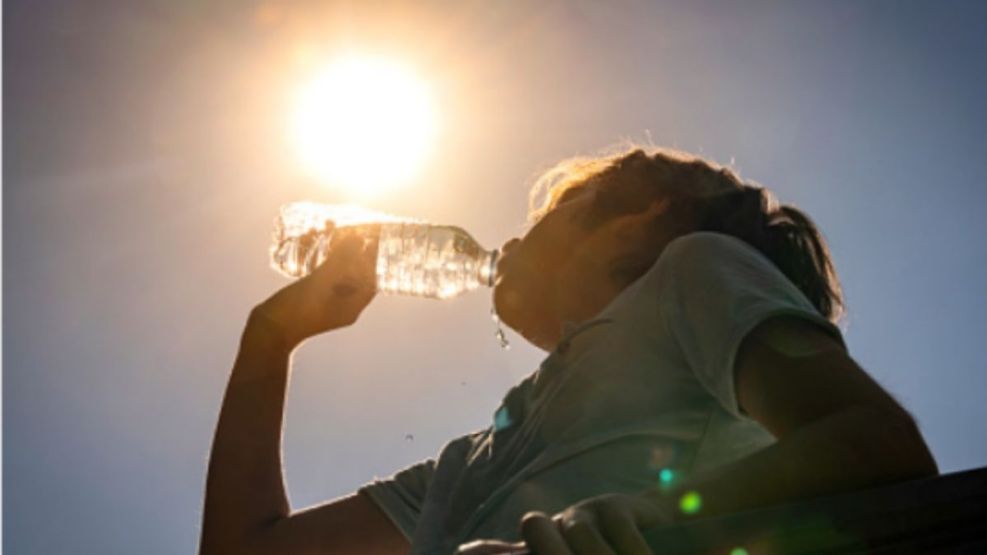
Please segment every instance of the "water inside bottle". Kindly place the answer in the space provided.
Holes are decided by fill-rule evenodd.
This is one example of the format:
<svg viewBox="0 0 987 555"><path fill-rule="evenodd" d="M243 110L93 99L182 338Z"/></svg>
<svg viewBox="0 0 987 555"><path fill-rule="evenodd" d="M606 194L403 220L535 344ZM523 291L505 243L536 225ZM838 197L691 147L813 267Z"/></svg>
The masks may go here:
<svg viewBox="0 0 987 555"><path fill-rule="evenodd" d="M490 278L498 251L485 252L466 231L456 226L394 223L381 226L377 264L378 292L404 294L440 299L447 299L490 283Z"/></svg>
<svg viewBox="0 0 987 555"><path fill-rule="evenodd" d="M273 268L287 277L298 278L308 274L324 261L334 230L346 227L355 227L376 222L421 222L411 218L399 217L349 204L327 205L313 202L303 201L283 205L276 220L273 241L270 252L271 264Z"/></svg>
<svg viewBox="0 0 987 555"><path fill-rule="evenodd" d="M376 268L378 292L447 299L482 286L492 286L498 250L485 251L469 233L457 226L431 224L412 218L401 218L351 205L327 205L310 202L296 202L282 206L275 224L274 241L271 250L271 265L285 276L298 278L306 275L325 261L334 230L349 228L360 234L379 234Z"/></svg>

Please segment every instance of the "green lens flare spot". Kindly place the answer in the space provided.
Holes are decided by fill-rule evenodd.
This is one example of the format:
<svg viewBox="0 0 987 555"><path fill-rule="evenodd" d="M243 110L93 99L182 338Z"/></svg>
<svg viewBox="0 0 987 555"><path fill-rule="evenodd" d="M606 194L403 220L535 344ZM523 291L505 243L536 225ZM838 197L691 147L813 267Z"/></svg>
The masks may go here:
<svg viewBox="0 0 987 555"><path fill-rule="evenodd" d="M742 547L736 547L730 551L730 555L748 555L748 551Z"/></svg>
<svg viewBox="0 0 987 555"><path fill-rule="evenodd" d="M702 503L701 496L695 491L689 491L680 498L679 505L681 511L686 514L696 514L701 509Z"/></svg>

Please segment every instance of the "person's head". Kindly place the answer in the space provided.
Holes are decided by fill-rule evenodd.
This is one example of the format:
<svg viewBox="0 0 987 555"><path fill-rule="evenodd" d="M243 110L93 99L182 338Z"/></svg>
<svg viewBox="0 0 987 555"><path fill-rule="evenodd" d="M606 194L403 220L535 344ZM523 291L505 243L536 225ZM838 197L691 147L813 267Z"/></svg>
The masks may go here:
<svg viewBox="0 0 987 555"><path fill-rule="evenodd" d="M695 231L712 231L733 235L761 251L805 294L822 315L835 322L844 311L841 289L824 239L808 216L793 206L778 203L766 188L740 180L731 170L695 156L669 149L633 149L615 155L565 160L540 176L532 189L529 201L529 229L522 239L509 240L502 249L494 295L495 308L501 319L535 345L550 351L560 341L562 321L584 321L601 311L619 292L642 276L655 262L667 244L677 237Z"/></svg>

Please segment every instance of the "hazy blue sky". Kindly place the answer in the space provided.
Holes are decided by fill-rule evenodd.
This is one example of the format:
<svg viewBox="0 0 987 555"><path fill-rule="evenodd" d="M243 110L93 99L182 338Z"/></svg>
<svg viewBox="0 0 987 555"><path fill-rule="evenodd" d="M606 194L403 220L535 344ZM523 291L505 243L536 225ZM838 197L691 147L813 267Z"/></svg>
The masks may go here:
<svg viewBox="0 0 987 555"><path fill-rule="evenodd" d="M827 233L851 311L845 333L853 355L916 416L944 472L987 465L987 365L983 360L987 272L984 176L987 169L987 2L506 2L390 3L270 2L262 18L251 2L7 0L3 5L3 545L5 553L189 553L197 546L207 454L225 382L247 310L286 282L266 266L272 219L281 203L301 199L341 202L346 197L301 175L284 133L289 93L304 75L299 52L329 56L343 45L394 54L415 64L440 92L444 123L436 154L415 185L379 201L373 208L466 226L484 245L495 246L522 230L530 176L561 157L595 151L626 137L701 152L740 171L808 211ZM514 348L502 352L493 337L488 291L445 302L380 296L354 327L312 341L298 353L288 404L285 458L292 505L298 508L351 492L365 482L435 454L447 439L486 426L506 388L535 369L543 354L509 331Z"/></svg>

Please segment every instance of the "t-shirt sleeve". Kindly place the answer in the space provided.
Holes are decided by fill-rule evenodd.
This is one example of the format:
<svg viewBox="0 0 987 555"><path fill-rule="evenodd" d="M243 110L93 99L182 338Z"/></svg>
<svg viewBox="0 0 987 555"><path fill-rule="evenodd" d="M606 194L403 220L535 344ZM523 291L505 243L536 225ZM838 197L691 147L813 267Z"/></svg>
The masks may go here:
<svg viewBox="0 0 987 555"><path fill-rule="evenodd" d="M822 316L800 290L764 255L743 241L731 236L710 232L698 232L679 237L668 244L655 266L658 281L659 319L670 333L699 382L711 393L728 412L743 419L748 417L740 411L736 395L734 373L734 360L742 339L758 324L774 316L785 315L803 318L818 325L842 344L843 340L839 328Z"/></svg>
<svg viewBox="0 0 987 555"><path fill-rule="evenodd" d="M400 470L391 476L382 480L376 479L360 487L357 491L367 495L374 501L401 531L410 542L419 519L427 490L432 479L436 463L435 459L426 459Z"/></svg>

